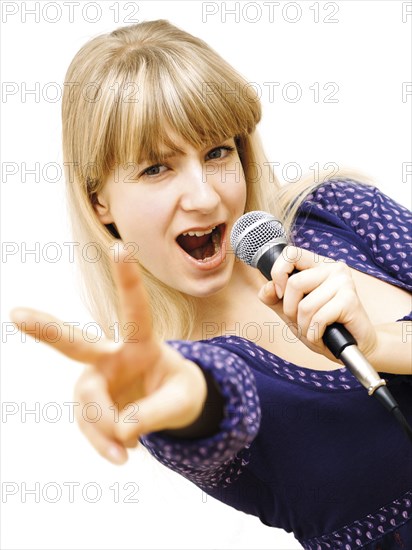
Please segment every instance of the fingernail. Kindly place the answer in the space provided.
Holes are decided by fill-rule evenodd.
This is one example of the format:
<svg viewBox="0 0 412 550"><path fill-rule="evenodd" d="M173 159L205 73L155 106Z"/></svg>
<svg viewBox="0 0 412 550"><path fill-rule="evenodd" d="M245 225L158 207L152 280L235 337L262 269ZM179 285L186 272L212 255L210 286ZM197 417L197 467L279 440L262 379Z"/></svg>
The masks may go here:
<svg viewBox="0 0 412 550"><path fill-rule="evenodd" d="M279 299L282 299L283 297L283 293L282 289L279 285L275 283L275 287L276 293Z"/></svg>
<svg viewBox="0 0 412 550"><path fill-rule="evenodd" d="M113 462L117 464L121 464L125 463L127 459L127 455L123 449L116 445L111 445L107 450L107 456L111 462Z"/></svg>
<svg viewBox="0 0 412 550"><path fill-rule="evenodd" d="M259 299L263 299L268 295L270 286L270 282L268 283L266 283L260 290L258 294Z"/></svg>
<svg viewBox="0 0 412 550"><path fill-rule="evenodd" d="M16 308L10 311L10 317L13 322L17 323L21 323L27 320L28 311L23 308Z"/></svg>

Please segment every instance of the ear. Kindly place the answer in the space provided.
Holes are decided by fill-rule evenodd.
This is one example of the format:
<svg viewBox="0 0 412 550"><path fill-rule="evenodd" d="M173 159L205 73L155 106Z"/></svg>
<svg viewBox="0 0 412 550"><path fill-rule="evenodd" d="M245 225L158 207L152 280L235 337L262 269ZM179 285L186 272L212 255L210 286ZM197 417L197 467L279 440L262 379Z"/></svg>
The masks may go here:
<svg viewBox="0 0 412 550"><path fill-rule="evenodd" d="M91 199L93 207L100 221L105 225L115 223L111 214L108 202L104 197L102 193L97 194L93 192Z"/></svg>

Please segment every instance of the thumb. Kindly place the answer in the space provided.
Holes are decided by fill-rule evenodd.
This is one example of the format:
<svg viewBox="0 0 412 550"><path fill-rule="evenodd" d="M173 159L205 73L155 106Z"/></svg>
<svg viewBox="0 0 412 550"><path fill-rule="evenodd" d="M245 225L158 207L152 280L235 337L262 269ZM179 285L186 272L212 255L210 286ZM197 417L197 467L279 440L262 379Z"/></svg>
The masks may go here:
<svg viewBox="0 0 412 550"><path fill-rule="evenodd" d="M272 281L268 281L260 290L258 294L258 298L267 306L272 306L278 303L282 297L281 290L277 288L277 285Z"/></svg>

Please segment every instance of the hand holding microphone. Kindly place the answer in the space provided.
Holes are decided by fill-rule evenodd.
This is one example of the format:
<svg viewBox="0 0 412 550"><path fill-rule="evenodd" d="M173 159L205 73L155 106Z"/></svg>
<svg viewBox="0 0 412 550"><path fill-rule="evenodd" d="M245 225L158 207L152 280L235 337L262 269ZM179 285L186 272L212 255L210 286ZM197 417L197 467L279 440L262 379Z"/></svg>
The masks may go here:
<svg viewBox="0 0 412 550"><path fill-rule="evenodd" d="M346 265L295 247L286 248L288 244L284 230L280 222L266 212L256 211L247 213L237 220L232 229L231 236L231 244L236 256L247 264L259 269L264 276L274 283L266 286L268 293L259 295L263 302L274 308L283 319L292 320L297 326L299 331L298 336L310 348L331 357L326 348L332 352L333 356L339 359L368 391L369 395L374 395L398 420L412 441L412 430L386 386L386 382L382 379L365 357L374 350L377 340L376 332L357 296L355 287L351 278L349 269ZM281 308L276 306L280 299L284 299ZM360 343L361 349L357 346L357 339Z"/></svg>
<svg viewBox="0 0 412 550"><path fill-rule="evenodd" d="M376 331L360 301L348 266L342 262L333 261L328 258L306 250L287 245L279 255L270 272L271 282L267 283L259 295L260 299L279 314L300 339L312 350L336 361L346 346L357 343L364 356L371 357L377 345L377 336ZM336 326L338 320L340 333L333 335L331 326Z"/></svg>

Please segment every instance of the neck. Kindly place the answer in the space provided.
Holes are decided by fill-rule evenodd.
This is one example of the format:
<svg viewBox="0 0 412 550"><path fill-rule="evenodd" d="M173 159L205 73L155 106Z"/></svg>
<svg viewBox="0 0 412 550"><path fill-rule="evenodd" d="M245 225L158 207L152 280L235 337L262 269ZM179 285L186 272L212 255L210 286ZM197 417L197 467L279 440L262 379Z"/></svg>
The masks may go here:
<svg viewBox="0 0 412 550"><path fill-rule="evenodd" d="M225 322L232 322L236 316L236 312L249 300L257 300L257 293L266 281L263 275L257 270L239 261L234 264L232 276L228 285L223 289L214 295L206 298L199 299L197 303L197 313L194 331L191 336L192 340L210 337L221 333L221 325Z"/></svg>

